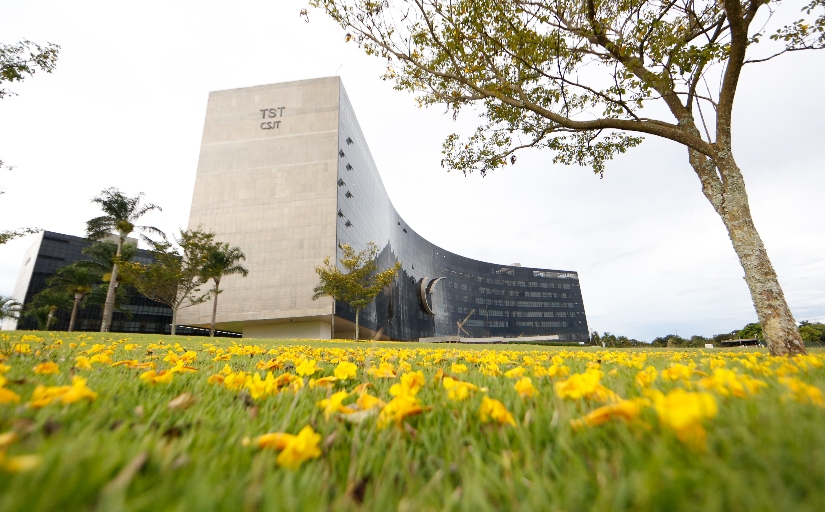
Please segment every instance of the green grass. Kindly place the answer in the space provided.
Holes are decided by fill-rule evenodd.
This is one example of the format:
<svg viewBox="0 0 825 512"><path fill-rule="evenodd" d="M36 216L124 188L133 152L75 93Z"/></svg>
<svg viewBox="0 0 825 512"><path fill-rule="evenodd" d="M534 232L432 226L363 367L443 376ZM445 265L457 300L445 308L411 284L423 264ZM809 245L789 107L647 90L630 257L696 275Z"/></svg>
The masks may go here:
<svg viewBox="0 0 825 512"><path fill-rule="evenodd" d="M654 409L645 410L638 424L615 422L575 431L569 422L602 404L557 398L553 380L532 378L539 394L534 399L521 399L513 388L514 379L481 375L474 366L459 378L489 388L488 395L502 401L516 419L517 427L481 424L477 414L482 396L479 392L465 402L451 402L433 376L465 356L496 351L514 355L563 354L571 372L584 372L587 361L609 353L648 354L647 364L666 369L675 354L709 372L702 360L711 352L692 350L605 350L524 346L462 346L439 344L360 343L299 340L217 340L218 345L253 344L272 349L307 347L315 358L341 350L446 350L447 360L432 367L421 367L422 354L411 360L414 370L422 369L428 381L417 397L431 409L406 421L407 427L378 429L373 419L356 425L337 418L326 419L315 403L328 396L328 390L305 388L252 401L246 394L207 383L207 377L225 366L252 372L258 362L275 356L238 356L216 363L200 344L209 339L149 335L91 334L86 347L69 348L76 334L52 333L65 344L49 350L52 339L30 345L42 354L8 355L7 387L22 396L19 404L0 405L0 432L15 431L20 439L9 447L7 456L36 453L43 457L40 465L29 472L0 472L0 511L61 510L459 510L477 512L508 509L575 511L588 510L825 511L825 408L787 399L787 389L775 377L754 375L769 385L759 394L745 398L716 396L720 414L703 423L708 433L707 449L701 451L684 444L658 422ZM26 405L36 385L68 385L76 355L96 343L110 343L127 337L142 349L126 353L120 344L111 359L147 359L147 345L160 341L198 351L197 373L177 374L171 384L150 386L137 379L142 370L96 365L94 371L78 372L99 395L96 401L31 409ZM309 423L321 436L322 457L305 462L296 472L277 466L275 451L261 450L243 440L276 430L295 433ZM603 361L604 384L624 398L641 394L634 380L638 369L619 363ZM825 368L811 368L796 375L803 381L825 390ZM170 411L168 401L184 392L193 392L198 401L187 410ZM372 379L371 393L389 402L392 379ZM58 375L35 375L31 368L46 360L59 364ZM764 354L758 350L722 352L729 365L747 373L736 361L740 354ZM24 333L16 332L0 344L0 353L7 352ZM697 385L693 382L656 383L659 390ZM147 461L131 474L125 469L144 453ZM154 350L159 369L170 366L161 360L167 350ZM326 376L335 365L319 361ZM362 367L356 380L367 380ZM335 390L355 387L338 383ZM517 365L501 364L502 371Z"/></svg>

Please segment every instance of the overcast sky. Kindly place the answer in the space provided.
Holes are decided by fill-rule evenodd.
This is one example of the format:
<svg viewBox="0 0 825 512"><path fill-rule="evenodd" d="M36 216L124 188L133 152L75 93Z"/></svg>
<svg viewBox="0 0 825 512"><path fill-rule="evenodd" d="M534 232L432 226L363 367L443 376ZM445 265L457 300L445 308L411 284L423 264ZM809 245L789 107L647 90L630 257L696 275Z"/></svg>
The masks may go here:
<svg viewBox="0 0 825 512"><path fill-rule="evenodd" d="M145 192L148 200L162 206L164 212L147 217L147 221L169 232L187 224L208 91L335 75L341 75L390 196L398 211L419 234L449 251L490 262L579 271L589 327L645 340L670 333L710 335L739 328L756 318L740 266L722 223L702 194L682 147L652 138L609 165L603 180L587 169L554 165L550 152L521 153L517 165L484 177L448 173L440 167L442 140L450 133L473 126L470 118L457 125L439 109L417 109L412 97L380 79L383 61L365 56L322 12L310 9L308 24L299 15L307 0L155 2L2 0L0 23L1 42L10 44L23 38L62 45L56 72L38 75L13 88L20 96L0 100L0 156L17 168L0 176L6 194L0 197L0 230L30 225L70 235L83 235L86 220L99 213L89 200L105 187L116 186L129 193ZM734 153L746 178L754 218L797 320L825 320L825 97L825 52L803 52L744 71L734 116ZM29 237L0 246L0 294L11 294ZM782 4L794 17L802 2Z"/></svg>

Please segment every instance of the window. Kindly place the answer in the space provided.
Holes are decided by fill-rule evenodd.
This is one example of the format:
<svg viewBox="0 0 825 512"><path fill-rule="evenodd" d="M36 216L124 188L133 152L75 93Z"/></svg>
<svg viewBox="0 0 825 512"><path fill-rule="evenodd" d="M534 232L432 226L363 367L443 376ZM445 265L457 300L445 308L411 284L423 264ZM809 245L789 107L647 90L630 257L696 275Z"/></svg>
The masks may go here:
<svg viewBox="0 0 825 512"><path fill-rule="evenodd" d="M550 278L561 279L577 279L577 273L573 272L563 272L541 271L533 271L533 275L536 277Z"/></svg>
<svg viewBox="0 0 825 512"><path fill-rule="evenodd" d="M348 163L345 168L348 171L352 171L353 169L353 167Z"/></svg>
<svg viewBox="0 0 825 512"><path fill-rule="evenodd" d="M343 218L345 216L342 211L342 210L339 209L338 212L338 217Z"/></svg>
<svg viewBox="0 0 825 512"><path fill-rule="evenodd" d="M339 157L343 158L344 156L345 158L345 154L342 149L340 150L339 151Z"/></svg>
<svg viewBox="0 0 825 512"><path fill-rule="evenodd" d="M351 228L352 224L348 219L345 223L345 226L349 228L350 226Z"/></svg>
<svg viewBox="0 0 825 512"><path fill-rule="evenodd" d="M350 191L347 191L345 195L346 198L352 198L353 196Z"/></svg>
<svg viewBox="0 0 825 512"><path fill-rule="evenodd" d="M340 177L338 181L338 186L341 187L339 186L344 186L346 184Z"/></svg>
<svg viewBox="0 0 825 512"><path fill-rule="evenodd" d="M351 138L349 136L346 140L346 143L349 145L353 144L353 142Z"/></svg>

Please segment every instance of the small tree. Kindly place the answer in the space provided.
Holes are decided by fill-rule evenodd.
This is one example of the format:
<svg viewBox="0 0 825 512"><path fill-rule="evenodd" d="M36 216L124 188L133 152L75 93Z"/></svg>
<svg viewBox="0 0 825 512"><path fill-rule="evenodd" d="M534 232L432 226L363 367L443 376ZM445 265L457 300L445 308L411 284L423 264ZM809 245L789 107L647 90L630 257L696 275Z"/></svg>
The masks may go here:
<svg viewBox="0 0 825 512"><path fill-rule="evenodd" d="M0 297L0 323L6 319L15 319L19 318L22 305L11 297Z"/></svg>
<svg viewBox="0 0 825 512"><path fill-rule="evenodd" d="M73 300L71 315L68 330L70 332L74 331L78 309L82 300L92 291L94 285L99 282L101 275L93 269L86 266L76 263L60 268L48 281L49 288L56 288L67 293Z"/></svg>
<svg viewBox="0 0 825 512"><path fill-rule="evenodd" d="M379 293L396 278L401 266L400 261L389 269L379 272L376 260L379 250L375 243L369 242L366 248L358 253L348 244L339 245L344 254L339 260L344 271L331 262L331 256L327 256L321 265L315 268L321 282L315 287L313 300L326 296L342 301L355 309L356 326L354 339L358 342L360 324L359 320L360 310L372 302Z"/></svg>
<svg viewBox="0 0 825 512"><path fill-rule="evenodd" d="M223 276L240 274L245 278L248 274L248 270L238 262L246 260L245 256L240 248L224 243L213 245L208 251L205 258L205 262L201 270L200 275L204 281L212 280L214 285L211 290L213 297L213 306L210 333L210 337L214 337L218 297L221 292L220 287L221 280Z"/></svg>
<svg viewBox="0 0 825 512"><path fill-rule="evenodd" d="M139 193L133 197L128 197L114 187L102 191L100 196L93 198L91 202L99 204L105 214L87 221L87 237L97 241L114 232L118 234L116 258L111 269L110 284L105 301L101 326L101 332L108 332L110 328L115 304L115 293L118 283L118 260L127 236L135 230L163 235L162 231L152 226L136 226L135 221L152 210L162 211L160 207L153 204L141 204L144 193Z"/></svg>
<svg viewBox="0 0 825 512"><path fill-rule="evenodd" d="M46 288L32 297L32 300L25 306L23 315L30 318L34 318L37 322L40 330L49 330L50 325L55 321L55 314L60 309L67 309L71 307L72 301L68 293L57 288Z"/></svg>
<svg viewBox="0 0 825 512"><path fill-rule="evenodd" d="M206 261L207 254L214 248L214 234L196 230L181 231L180 236L174 240L180 248L180 252L165 240L153 243L153 252L156 262L145 266L138 263L123 263L121 267L122 275L141 293L151 299L169 306L172 310L171 334L175 336L178 311L183 308L202 303L209 299L211 291L200 293L200 287L207 282L201 274Z"/></svg>

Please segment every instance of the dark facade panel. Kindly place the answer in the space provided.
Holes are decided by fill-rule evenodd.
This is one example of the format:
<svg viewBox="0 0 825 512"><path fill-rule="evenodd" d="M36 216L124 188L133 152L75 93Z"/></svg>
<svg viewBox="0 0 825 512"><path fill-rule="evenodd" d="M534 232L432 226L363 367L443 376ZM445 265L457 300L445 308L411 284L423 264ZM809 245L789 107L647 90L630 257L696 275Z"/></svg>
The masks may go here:
<svg viewBox="0 0 825 512"><path fill-rule="evenodd" d="M24 306L31 301L32 297L47 287L47 280L60 268L78 261L90 259L82 251L95 242L84 238L46 231L43 235L39 250L35 258L34 267L23 302ZM129 289L129 301L126 307L132 315L114 312L111 332L170 334L172 311L168 306L150 299ZM99 331L101 326L102 306L88 304L78 310L75 331ZM61 309L55 313L56 320L49 330L64 331L68 329L71 311ZM35 319L21 316L17 324L17 330L37 330L38 326ZM145 264L152 263L154 259L149 251L139 249L132 260ZM187 335L209 335L207 330L178 326L176 334ZM222 336L241 336L238 334L221 332Z"/></svg>
<svg viewBox="0 0 825 512"><path fill-rule="evenodd" d="M360 250L372 240L382 249L378 259L379 267L385 269L400 260L402 268L398 279L361 313L360 321L363 326L397 340L413 340L424 337L457 335L457 323L463 320L474 310L464 327L471 337L508 337L557 335L560 341L586 341L589 333L577 272L492 264L460 256L433 245L410 228L398 214L389 199L345 91L342 85L340 93L337 239L339 244L348 244ZM336 316L355 322L354 310L338 300L335 307Z"/></svg>

